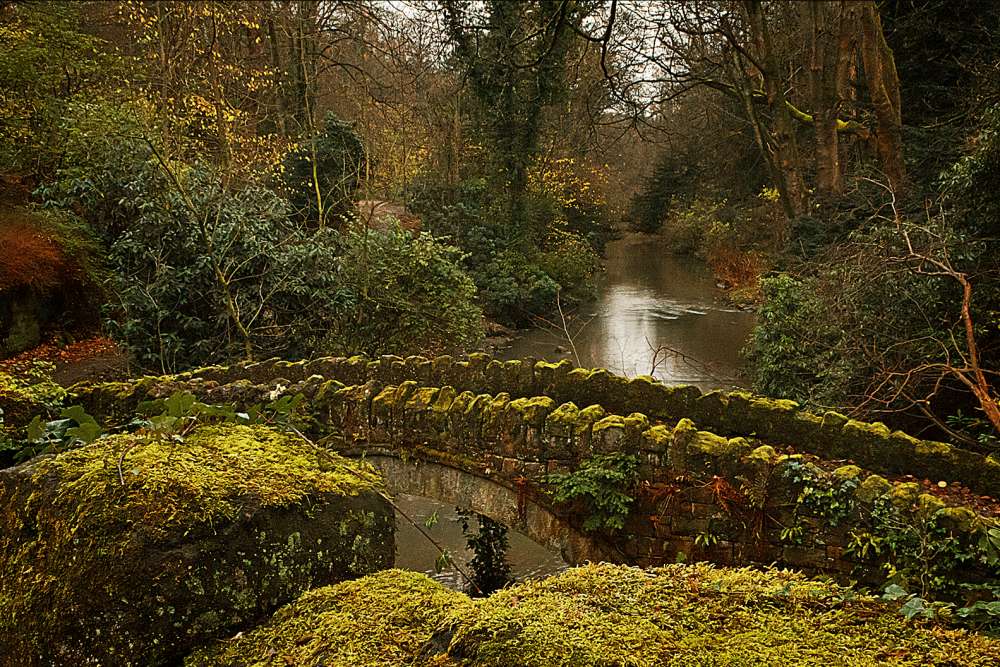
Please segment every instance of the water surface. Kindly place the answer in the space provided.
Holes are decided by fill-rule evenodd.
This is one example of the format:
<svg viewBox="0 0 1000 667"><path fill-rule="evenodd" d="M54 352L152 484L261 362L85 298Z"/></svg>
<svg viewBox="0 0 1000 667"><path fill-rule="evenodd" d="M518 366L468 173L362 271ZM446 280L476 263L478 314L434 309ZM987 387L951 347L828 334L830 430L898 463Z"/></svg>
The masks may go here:
<svg viewBox="0 0 1000 667"><path fill-rule="evenodd" d="M660 237L632 234L608 244L606 252L606 274L599 285L597 300L580 308L568 326L582 367L602 367L626 376L651 375L670 384L694 384L705 390L742 385L740 351L753 325L754 314L727 305L708 268L698 260L673 254ZM552 361L573 358L572 347L556 321L553 326L527 331L515 339L510 347L497 352L504 359L532 357Z"/></svg>
<svg viewBox="0 0 1000 667"><path fill-rule="evenodd" d="M466 549L466 539L462 532L458 516L454 507L426 497L403 494L394 498L395 504L442 547L447 550L465 571L469 572L468 562L474 555ZM397 550L395 567L424 573L453 589L464 590L465 580L455 567L449 566L438 573L434 567L439 553L432 543L405 519L397 514L396 538ZM515 579L519 581L547 576L564 570L567 566L560 557L513 529L508 529L508 557ZM424 522L436 512L438 521L430 528L425 527Z"/></svg>

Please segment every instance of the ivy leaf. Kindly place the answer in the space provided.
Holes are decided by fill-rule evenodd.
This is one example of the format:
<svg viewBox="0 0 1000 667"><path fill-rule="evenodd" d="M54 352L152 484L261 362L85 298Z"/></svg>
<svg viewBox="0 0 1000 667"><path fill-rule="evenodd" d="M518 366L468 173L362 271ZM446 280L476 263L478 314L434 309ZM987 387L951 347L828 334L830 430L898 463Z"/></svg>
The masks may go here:
<svg viewBox="0 0 1000 667"><path fill-rule="evenodd" d="M896 584L891 584L885 588L882 599L886 601L894 601L899 600L908 596L908 592L900 586Z"/></svg>
<svg viewBox="0 0 1000 667"><path fill-rule="evenodd" d="M96 424L96 421L93 417L86 413L85 409L79 405L73 405L62 410L60 416L64 418L71 419L79 425L88 424Z"/></svg>
<svg viewBox="0 0 1000 667"><path fill-rule="evenodd" d="M900 609L900 613L909 620L919 616L929 618L932 614L931 610L926 607L923 599L917 597L913 597L906 602Z"/></svg>
<svg viewBox="0 0 1000 667"><path fill-rule="evenodd" d="M177 391L165 400L165 406L168 415L179 418L188 414L195 402L195 397L192 393Z"/></svg>

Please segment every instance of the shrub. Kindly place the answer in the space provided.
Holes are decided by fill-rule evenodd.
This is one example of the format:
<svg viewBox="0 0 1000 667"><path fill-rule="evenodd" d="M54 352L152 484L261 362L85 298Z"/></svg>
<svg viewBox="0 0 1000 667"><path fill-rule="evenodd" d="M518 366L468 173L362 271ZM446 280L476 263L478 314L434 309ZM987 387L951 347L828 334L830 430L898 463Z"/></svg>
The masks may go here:
<svg viewBox="0 0 1000 667"><path fill-rule="evenodd" d="M322 227L329 223L339 228L354 208L353 194L366 176L369 158L360 138L351 125L328 112L325 117L323 127L314 138L306 138L285 158L283 168L284 186L287 190L288 200L296 216L308 223ZM322 216L317 196L322 203Z"/></svg>
<svg viewBox="0 0 1000 667"><path fill-rule="evenodd" d="M720 212L725 207L726 201L718 202L697 198L682 206L676 206L671 209L663 225L663 233L675 252L686 254L693 254L700 248L704 235L711 226L719 221Z"/></svg>
<svg viewBox="0 0 1000 667"><path fill-rule="evenodd" d="M582 301L593 296L593 281L601 265L599 256L579 235L569 231L553 230L543 244L543 250L536 255L535 259L538 267L558 285L563 298L567 298L571 301Z"/></svg>
<svg viewBox="0 0 1000 667"><path fill-rule="evenodd" d="M476 343L481 335L481 312L475 301L477 288L459 265L462 256L457 248L443 244L427 233L412 236L397 225L384 232L352 230L346 234L343 255L340 259L337 279L346 296L346 303L327 340L330 348L347 353L392 354L427 353L460 350Z"/></svg>

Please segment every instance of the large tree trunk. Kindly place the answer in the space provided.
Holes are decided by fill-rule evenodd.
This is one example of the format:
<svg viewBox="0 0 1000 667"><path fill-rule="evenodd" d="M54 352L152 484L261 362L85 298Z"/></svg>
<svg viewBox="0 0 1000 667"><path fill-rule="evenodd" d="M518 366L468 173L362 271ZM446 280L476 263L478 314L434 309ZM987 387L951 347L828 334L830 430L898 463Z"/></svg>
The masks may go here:
<svg viewBox="0 0 1000 667"><path fill-rule="evenodd" d="M762 67L761 73L764 91L774 119L772 137L774 160L779 176L777 186L786 212L791 218L800 215L805 209L806 190L802 174L794 120L789 109L780 76L778 60L774 51L760 0L747 0L744 4L753 43Z"/></svg>
<svg viewBox="0 0 1000 667"><path fill-rule="evenodd" d="M859 7L859 17L862 32L861 51L868 89L876 115L876 145L885 173L894 192L899 192L905 188L906 178L903 151L900 96L898 76L892 52L885 40L879 15L874 0L868 0Z"/></svg>

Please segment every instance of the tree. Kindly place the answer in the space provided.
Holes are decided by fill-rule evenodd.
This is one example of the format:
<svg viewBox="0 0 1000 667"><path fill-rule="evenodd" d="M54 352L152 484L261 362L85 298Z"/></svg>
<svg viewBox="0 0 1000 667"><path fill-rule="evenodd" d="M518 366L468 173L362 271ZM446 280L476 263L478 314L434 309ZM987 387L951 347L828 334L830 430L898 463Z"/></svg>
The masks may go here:
<svg viewBox="0 0 1000 667"><path fill-rule="evenodd" d="M574 34L572 26L577 25L587 13L584 4L575 0L532 0L528 2L512 3L501 0L488 0L474 17L470 7L455 0L443 0L447 31L455 46L455 55L469 79L473 95L478 104L480 126L495 152L497 181L508 196L510 222L516 226L524 226L524 200L528 184L528 169L537 152L543 110L565 92L564 66Z"/></svg>

